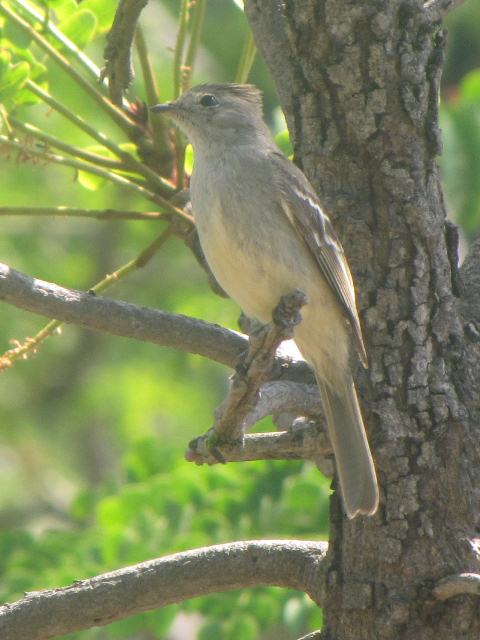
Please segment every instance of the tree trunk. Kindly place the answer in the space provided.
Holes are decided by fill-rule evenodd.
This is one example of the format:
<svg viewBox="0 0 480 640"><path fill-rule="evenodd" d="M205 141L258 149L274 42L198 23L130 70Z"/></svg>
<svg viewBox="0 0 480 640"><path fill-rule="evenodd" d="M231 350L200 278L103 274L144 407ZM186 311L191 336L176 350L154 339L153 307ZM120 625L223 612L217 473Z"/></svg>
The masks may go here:
<svg viewBox="0 0 480 640"><path fill-rule="evenodd" d="M315 186L343 241L354 276L370 361L368 372L358 371L357 380L381 486L381 505L377 516L346 521L338 498L332 503L329 556L322 638L347 640L480 638L480 619L475 596L458 596L439 603L432 598L432 585L448 575L480 570L475 540L479 522L479 397L478 393L479 347L476 316L463 292L478 290L478 261L473 260L462 289L457 263L455 229L447 220L435 157L441 150L437 120L438 92L444 49L444 33L418 2L404 1L351 3L344 0L249 0L245 7L258 46L274 78L288 122L297 161Z"/></svg>

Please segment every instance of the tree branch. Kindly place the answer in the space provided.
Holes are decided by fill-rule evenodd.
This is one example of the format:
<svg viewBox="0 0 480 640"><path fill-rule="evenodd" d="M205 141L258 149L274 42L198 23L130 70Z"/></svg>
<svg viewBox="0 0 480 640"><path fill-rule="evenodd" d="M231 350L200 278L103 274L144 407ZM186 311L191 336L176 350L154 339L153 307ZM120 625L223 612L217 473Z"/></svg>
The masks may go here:
<svg viewBox="0 0 480 640"><path fill-rule="evenodd" d="M473 573L463 573L461 574L448 576L438 582L433 591L435 597L439 600L443 601L458 595L463 595L467 594L480 596L480 575Z"/></svg>
<svg viewBox="0 0 480 640"><path fill-rule="evenodd" d="M308 593L316 602L320 602L322 594L319 585L323 585L325 578L325 557L328 544L321 542L286 541L272 540L228 543L176 554L138 564L82 581L77 581L69 587L30 593L20 601L0 607L0 637L4 640L42 640L95 626L101 626L142 612L210 593L234 589L262 586L274 586L297 589Z"/></svg>
<svg viewBox="0 0 480 640"><path fill-rule="evenodd" d="M323 408L321 404L318 388L316 384L301 384L290 382L277 381L265 383L261 386L259 396L255 406L245 419L244 428L248 428L267 416L273 415L275 419L286 414L295 417L301 416L318 418L323 415ZM281 427L289 427L292 422L282 423Z"/></svg>
<svg viewBox="0 0 480 640"><path fill-rule="evenodd" d="M120 336L132 338L178 349L191 353L195 353L229 366L233 367L247 347L247 340L239 334L215 325L183 316L146 308L63 287L27 276L0 263L0 299L17 307L51 318Z"/></svg>
<svg viewBox="0 0 480 640"><path fill-rule="evenodd" d="M291 51L285 18L285 3L277 0L245 0L245 12L259 51L270 69L275 68L281 68L283 73L275 78L276 86L286 116L288 121L293 108L294 94L292 88L298 85L298 75L304 75L300 69L296 69L297 63L289 57ZM294 131L293 122L288 122L290 131ZM289 64L284 64L287 57Z"/></svg>
<svg viewBox="0 0 480 640"><path fill-rule="evenodd" d="M132 52L136 26L141 12L149 0L120 0L111 29L107 36L107 46L104 53L106 64L101 76L108 78L110 96L113 103L118 105L122 104L123 93L130 85L134 77L132 58Z"/></svg>
<svg viewBox="0 0 480 640"><path fill-rule="evenodd" d="M197 354L233 368L247 348L248 343L245 337L233 331L199 320L157 310L150 309L63 287L24 275L4 264L0 264L0 300L17 307L50 318L123 337L132 338L178 349L187 352ZM271 378L307 383L313 383L314 379L310 367L304 361L293 361L289 358L278 354Z"/></svg>
<svg viewBox="0 0 480 640"><path fill-rule="evenodd" d="M246 435L243 440L230 441L221 444L221 452L222 462L239 462L272 459L278 460L293 459L313 459L332 452L331 446L325 432L316 425L311 426L294 428L287 431ZM191 442L185 456L188 461L200 464L206 463L212 465L220 461L211 450L208 445L208 440L204 437L200 437Z"/></svg>

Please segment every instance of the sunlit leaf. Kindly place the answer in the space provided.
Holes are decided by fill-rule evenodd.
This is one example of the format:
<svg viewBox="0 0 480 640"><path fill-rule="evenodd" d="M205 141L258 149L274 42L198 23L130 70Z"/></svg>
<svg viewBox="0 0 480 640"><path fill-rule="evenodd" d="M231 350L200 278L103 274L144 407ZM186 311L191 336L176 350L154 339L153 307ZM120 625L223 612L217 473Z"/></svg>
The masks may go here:
<svg viewBox="0 0 480 640"><path fill-rule="evenodd" d="M473 102L480 106L480 70L476 70L466 75L461 84L461 97L463 101L468 102Z"/></svg>
<svg viewBox="0 0 480 640"><path fill-rule="evenodd" d="M454 220L458 222L468 234L474 236L480 226L480 183L478 177L480 173L480 71L469 73L459 87L459 94L452 100L443 105L441 116L441 120L444 136L445 148L450 151L440 158L443 180L450 212Z"/></svg>
<svg viewBox="0 0 480 640"><path fill-rule="evenodd" d="M274 139L276 144L280 149L287 157L291 157L293 154L293 149L292 147L289 133L287 129L285 129L277 134Z"/></svg>
<svg viewBox="0 0 480 640"><path fill-rule="evenodd" d="M0 83L3 79L8 73L9 69L11 65L11 55L8 51L0 49Z"/></svg>
<svg viewBox="0 0 480 640"><path fill-rule="evenodd" d="M61 8L65 6L66 4L70 4L72 0L40 0L40 4L47 8L48 9L54 9L57 11Z"/></svg>
<svg viewBox="0 0 480 640"><path fill-rule="evenodd" d="M191 144L186 145L185 154L185 161L184 165L185 171L187 174L191 174L193 170L194 160L193 148Z"/></svg>
<svg viewBox="0 0 480 640"><path fill-rule="evenodd" d="M252 599L249 609L250 609L254 615L256 620L264 627L271 623L279 618L279 604L277 596L270 593L261 593L255 595Z"/></svg>
<svg viewBox="0 0 480 640"><path fill-rule="evenodd" d="M95 15L98 21L98 29L102 32L110 28L112 24L115 13L118 6L118 0L85 0L82 3L82 8L91 10Z"/></svg>
<svg viewBox="0 0 480 640"><path fill-rule="evenodd" d="M98 22L94 13L90 10L82 8L71 16L66 18L59 23L58 27L62 33L75 43L79 48L83 48L90 42L94 35Z"/></svg>
<svg viewBox="0 0 480 640"><path fill-rule="evenodd" d="M85 171L78 171L77 175L77 179L79 183L85 188L91 191L98 191L105 183L105 178Z"/></svg>
<svg viewBox="0 0 480 640"><path fill-rule="evenodd" d="M12 54L15 61L24 61L28 63L30 67L30 78L39 82L46 76L47 68L43 63L39 62L30 49L25 49L18 47L12 43L10 43L9 50Z"/></svg>
<svg viewBox="0 0 480 640"><path fill-rule="evenodd" d="M225 635L223 625L216 622L209 622L202 626L198 634L198 640L224 640L226 636Z"/></svg>
<svg viewBox="0 0 480 640"><path fill-rule="evenodd" d="M5 39L21 49L27 49L29 46L32 40L31 36L23 30L21 29L10 20L6 20L2 35Z"/></svg>
<svg viewBox="0 0 480 640"><path fill-rule="evenodd" d="M3 101L15 95L23 86L29 77L30 68L27 62L20 62L9 67L2 64L2 71L0 77L0 101Z"/></svg>
<svg viewBox="0 0 480 640"><path fill-rule="evenodd" d="M78 10L78 3L74 0L52 0L55 4L55 14L58 20L61 21L68 17L74 15Z"/></svg>
<svg viewBox="0 0 480 640"><path fill-rule="evenodd" d="M234 620L230 627L228 635L229 640L256 640L259 636L259 625L253 616L247 614L238 617Z"/></svg>

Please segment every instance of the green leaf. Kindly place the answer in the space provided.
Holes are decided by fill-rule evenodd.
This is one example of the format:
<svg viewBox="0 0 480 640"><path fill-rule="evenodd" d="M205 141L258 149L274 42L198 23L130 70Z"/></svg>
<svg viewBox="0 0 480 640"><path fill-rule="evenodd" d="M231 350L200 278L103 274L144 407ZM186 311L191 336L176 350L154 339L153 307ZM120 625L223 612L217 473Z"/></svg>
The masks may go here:
<svg viewBox="0 0 480 640"><path fill-rule="evenodd" d="M279 132L274 138L275 142L280 149L287 157L291 157L293 154L293 150L290 139L289 132L286 128L285 130Z"/></svg>
<svg viewBox="0 0 480 640"><path fill-rule="evenodd" d="M270 624L279 619L279 604L277 594L273 595L272 593L257 593L252 599L249 609L259 623L264 627L266 627Z"/></svg>
<svg viewBox="0 0 480 640"><path fill-rule="evenodd" d="M42 81L46 77L47 67L36 59L30 49L24 49L11 44L9 48L13 55L13 59L16 61L23 61L28 63L30 67L30 78L38 82Z"/></svg>
<svg viewBox="0 0 480 640"><path fill-rule="evenodd" d="M462 101L476 103L480 105L480 70L475 70L466 75L462 81L460 88L461 90L461 97Z"/></svg>
<svg viewBox="0 0 480 640"><path fill-rule="evenodd" d="M191 144L188 144L185 149L185 158L184 167L185 171L187 174L191 174L193 170L194 160L193 148Z"/></svg>
<svg viewBox="0 0 480 640"><path fill-rule="evenodd" d="M87 9L82 8L71 16L64 19L58 25L59 30L80 48L83 48L90 42L94 35L97 27L98 22L94 13Z"/></svg>
<svg viewBox="0 0 480 640"><path fill-rule="evenodd" d="M47 3L52 1L52 8L54 8L58 21L61 21L75 14L78 10L78 6L75 0L46 0Z"/></svg>
<svg viewBox="0 0 480 640"><path fill-rule="evenodd" d="M4 77L8 73L11 63L11 53L5 50L0 50L0 81L1 83Z"/></svg>
<svg viewBox="0 0 480 640"><path fill-rule="evenodd" d="M54 9L57 11L61 8L65 6L67 4L71 4L73 0L40 0L40 4L41 4L48 9Z"/></svg>
<svg viewBox="0 0 480 640"><path fill-rule="evenodd" d="M9 67L5 65L5 59L1 62L0 79L0 101L4 101L8 98L15 96L25 84L30 74L30 68L27 62L21 62Z"/></svg>
<svg viewBox="0 0 480 640"><path fill-rule="evenodd" d="M7 40L18 48L26 50L29 46L32 40L31 36L27 33L21 29L10 20L6 20L2 36Z"/></svg>
<svg viewBox="0 0 480 640"><path fill-rule="evenodd" d="M229 632L228 635L229 640L256 640L259 636L259 626L253 616L247 615L243 615L234 620Z"/></svg>
<svg viewBox="0 0 480 640"><path fill-rule="evenodd" d="M78 171L77 175L77 179L80 185L87 189L91 191L97 191L103 186L105 182L105 178L99 176L88 172L82 171Z"/></svg>
<svg viewBox="0 0 480 640"><path fill-rule="evenodd" d="M224 640L226 636L225 637L223 626L216 622L210 622L204 625L203 625L198 634L198 640Z"/></svg>
<svg viewBox="0 0 480 640"><path fill-rule="evenodd" d="M82 8L91 10L95 15L98 21L98 29L102 32L107 30L111 27L118 4L118 0L85 0L82 3Z"/></svg>

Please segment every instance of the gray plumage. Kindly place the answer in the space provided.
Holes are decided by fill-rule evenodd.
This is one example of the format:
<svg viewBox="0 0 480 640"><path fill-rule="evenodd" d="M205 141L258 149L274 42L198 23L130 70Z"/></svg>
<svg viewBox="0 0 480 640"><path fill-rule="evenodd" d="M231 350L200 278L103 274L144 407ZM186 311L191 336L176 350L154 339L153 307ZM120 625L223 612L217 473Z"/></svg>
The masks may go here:
<svg viewBox="0 0 480 640"><path fill-rule="evenodd" d="M241 307L246 314L263 322L270 322L272 311L282 296L299 287L307 294L308 302L302 313L303 319L295 331L295 341L306 359L314 368L325 411L329 436L334 450L341 490L347 515L353 519L358 513L372 515L378 507L378 489L375 471L350 370L350 345L352 341L363 364L367 361L356 305L353 282L343 249L313 189L302 172L279 152L262 117L260 92L252 85L210 84L193 88L174 102L152 108L171 117L186 134L194 146L195 164L190 187L193 210L203 251L211 269L221 286Z"/></svg>

